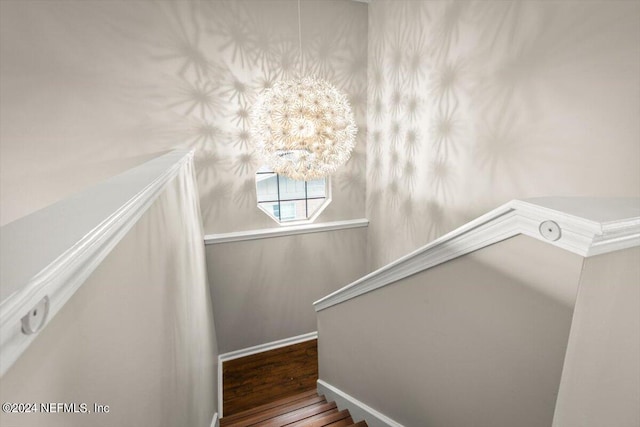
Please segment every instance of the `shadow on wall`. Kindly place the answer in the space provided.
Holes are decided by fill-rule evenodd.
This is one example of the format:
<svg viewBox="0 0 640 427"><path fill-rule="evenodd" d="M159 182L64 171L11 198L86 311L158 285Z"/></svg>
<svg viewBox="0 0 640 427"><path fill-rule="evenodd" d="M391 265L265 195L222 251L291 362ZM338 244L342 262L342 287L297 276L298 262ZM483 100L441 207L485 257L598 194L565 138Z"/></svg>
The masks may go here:
<svg viewBox="0 0 640 427"><path fill-rule="evenodd" d="M299 71L327 79L347 93L360 126L366 122L367 19L366 5L345 0L302 0L302 56L299 51L297 2L293 0L114 1L71 3L60 1L36 0L28 2L2 2L2 183L3 212L24 201L26 190L42 190L42 197L51 203L129 167L141 155L149 156L175 148L194 148L206 232L226 232L277 225L256 208L255 189L247 183L259 165L249 133L249 111L257 95L280 79L294 77ZM334 201L322 216L328 220L362 217L364 210L365 129L361 128L356 155L335 178ZM30 193L34 207L42 207L40 197ZM30 209L16 207L15 218ZM355 186L357 191L342 192Z"/></svg>
<svg viewBox="0 0 640 427"><path fill-rule="evenodd" d="M369 32L367 182L367 215L370 219L369 269L374 269L401 256L510 199L543 195L636 196L640 193L640 133L636 123L640 108L640 99L627 95L640 89L640 4L625 2L594 2L578 7L572 2L468 1L381 1L369 4Z"/></svg>
<svg viewBox="0 0 640 427"><path fill-rule="evenodd" d="M185 147L196 149L197 174L205 227L209 231L228 231L275 224L256 209L246 209L256 204L254 173L261 164L254 152L249 130L250 108L257 95L278 80L296 77L299 72L313 74L331 81L348 94L358 123L365 122L366 100L366 41L360 39L366 32L366 19L353 19L349 2L302 1L303 52L299 51L298 40L297 3L290 1L242 1L176 2L161 2L157 4L166 22L166 40L158 40L149 46L152 60L173 65L174 71L161 91L164 105L185 127L183 138ZM345 201L356 199L364 207L365 131L361 129L353 158L334 180L334 194L344 192Z"/></svg>

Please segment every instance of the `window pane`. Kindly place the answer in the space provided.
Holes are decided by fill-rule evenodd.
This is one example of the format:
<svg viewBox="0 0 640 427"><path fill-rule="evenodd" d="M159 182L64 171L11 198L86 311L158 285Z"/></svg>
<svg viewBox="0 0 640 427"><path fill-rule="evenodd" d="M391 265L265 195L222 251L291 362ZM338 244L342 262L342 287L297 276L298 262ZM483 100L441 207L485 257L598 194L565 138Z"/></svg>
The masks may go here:
<svg viewBox="0 0 640 427"><path fill-rule="evenodd" d="M281 203L281 207L280 211L281 215L281 220L284 221L295 220L296 218L295 202L285 202Z"/></svg>
<svg viewBox="0 0 640 427"><path fill-rule="evenodd" d="M280 196L281 200L304 199L305 197L305 181L296 181L291 179L284 176L280 176Z"/></svg>
<svg viewBox="0 0 640 427"><path fill-rule="evenodd" d="M276 174L271 172L272 173L260 173L256 174L257 190L257 198L258 202L273 201L278 201L278 187L277 182L278 178Z"/></svg>
<svg viewBox="0 0 640 427"><path fill-rule="evenodd" d="M325 179L317 179L319 180L307 181L307 197L311 198L314 197L326 197L326 186ZM311 213L311 208L310 211Z"/></svg>
<svg viewBox="0 0 640 427"><path fill-rule="evenodd" d="M259 206L275 218L279 220L280 216L279 204L276 200L275 202L267 202L259 203Z"/></svg>
<svg viewBox="0 0 640 427"><path fill-rule="evenodd" d="M305 200L299 200L297 201L281 202L281 222L290 221L303 220L307 219L306 212L306 207Z"/></svg>
<svg viewBox="0 0 640 427"><path fill-rule="evenodd" d="M327 202L328 188L329 182L327 177L307 182L293 180L275 173L268 167L262 166L256 174L256 194L259 208L280 223L294 223L298 221L304 221L315 215L325 207Z"/></svg>

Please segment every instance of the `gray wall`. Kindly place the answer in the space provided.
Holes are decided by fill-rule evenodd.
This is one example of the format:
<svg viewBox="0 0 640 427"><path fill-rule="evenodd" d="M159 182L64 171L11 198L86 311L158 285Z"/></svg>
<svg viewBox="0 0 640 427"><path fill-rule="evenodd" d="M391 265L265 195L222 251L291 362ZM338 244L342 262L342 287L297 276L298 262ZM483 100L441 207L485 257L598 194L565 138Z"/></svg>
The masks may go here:
<svg viewBox="0 0 640 427"><path fill-rule="evenodd" d="M119 243L12 367L0 380L0 402L39 402L88 403L91 410L94 403L109 405L109 414L0 414L0 426L120 427L152 426L157 427L209 427L216 408L216 372L217 350L211 300L206 274L197 196L195 191L184 191L195 178L182 174L173 181L127 235Z"/></svg>
<svg viewBox="0 0 640 427"><path fill-rule="evenodd" d="M574 316L553 425L559 427L594 427L608 425L620 427L635 427L640 425L640 247L586 259L581 278Z"/></svg>
<svg viewBox="0 0 640 427"><path fill-rule="evenodd" d="M0 220L2 225L61 199L169 149L194 147L205 233L214 233L280 226L256 208L254 173L260 165L248 136L247 113L259 92L277 80L294 76L299 70L326 78L349 95L358 124L366 123L367 5L347 0L302 0L303 66L299 64L297 2L291 0L127 1L4 0L0 2L0 124ZM347 219L364 217L365 183L365 126L358 134L358 144L352 159L334 178L333 201L318 220Z"/></svg>
<svg viewBox="0 0 640 427"><path fill-rule="evenodd" d="M207 260L211 278L218 343L221 353L227 352L310 332L317 330L315 311L312 305L314 301L361 277L365 271L366 228L344 230L213 245L207 246Z"/></svg>
<svg viewBox="0 0 640 427"><path fill-rule="evenodd" d="M319 312L318 317L320 378L405 426L547 427L551 426L583 258L534 239L518 236L440 265L393 284Z"/></svg>
<svg viewBox="0 0 640 427"><path fill-rule="evenodd" d="M640 1L467 1L375 0L369 4L369 56L367 171L367 216L371 221L369 240L369 269L374 269L397 258L513 198L544 196L640 196L640 51Z"/></svg>
<svg viewBox="0 0 640 427"><path fill-rule="evenodd" d="M299 69L331 81L349 96L359 128L358 143L350 161L332 179L332 201L315 222L361 218L365 216L365 166L368 5L348 0L302 0L303 65L298 54L297 2L292 0L136 1L121 0L80 2L57 0L8 1L0 1L1 36L0 41L0 223L4 224L61 199L169 149L195 148L196 169L205 234L281 226L257 208L254 174L260 165L248 136L247 113L258 94L276 80L293 77ZM220 314L221 346L228 349L315 330L310 302L364 274L365 239L360 232L300 238L242 244L243 251L209 249L210 276L214 294L231 298L232 306L257 309L247 330L239 329L234 316ZM270 298L285 302L261 306L255 302L268 290ZM271 260L251 268L245 253ZM298 295L299 276L306 276L304 292ZM336 242L351 250L335 249L323 242ZM244 273L257 276L256 280L242 282ZM238 338L229 338L231 330L237 330ZM232 294L234 286L243 293ZM292 256L289 247L298 249ZM240 266L241 272L229 271Z"/></svg>

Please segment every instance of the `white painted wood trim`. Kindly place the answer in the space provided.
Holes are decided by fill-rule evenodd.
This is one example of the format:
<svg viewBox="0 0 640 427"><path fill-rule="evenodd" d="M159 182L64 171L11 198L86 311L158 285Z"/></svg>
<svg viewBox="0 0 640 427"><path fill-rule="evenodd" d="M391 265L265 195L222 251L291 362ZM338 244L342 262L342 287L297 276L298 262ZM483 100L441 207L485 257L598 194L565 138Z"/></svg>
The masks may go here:
<svg viewBox="0 0 640 427"><path fill-rule="evenodd" d="M251 230L245 231L205 235L205 245L262 239L312 233L332 231L356 228L367 227L369 223L368 219L363 218L359 219L329 222L277 228L272 228Z"/></svg>
<svg viewBox="0 0 640 427"><path fill-rule="evenodd" d="M365 420L369 427L404 427L403 425L388 417L332 385L320 379L317 382L317 391L319 395L324 395L328 401L335 401L340 410L348 409L354 421L357 422Z"/></svg>
<svg viewBox="0 0 640 427"><path fill-rule="evenodd" d="M250 347L226 353L220 354L218 357L219 361L223 362L240 358L255 354L272 350L287 346L296 344L316 339L318 338L318 333L315 331L309 333L287 338Z"/></svg>
<svg viewBox="0 0 640 427"><path fill-rule="evenodd" d="M214 413L212 420L210 424L210 427L218 427L219 425L219 419L217 411L216 413Z"/></svg>
<svg viewBox="0 0 640 427"><path fill-rule="evenodd" d="M256 354L300 343L316 339L318 338L318 333L315 331L309 333L287 338L250 347L230 352L219 354L218 359L218 410L221 418L223 416L223 407L222 364L224 362Z"/></svg>
<svg viewBox="0 0 640 427"><path fill-rule="evenodd" d="M46 325L82 285L89 276L146 211L171 180L185 167L193 168L193 151L176 150L152 160L67 199L4 226L0 230L2 236L0 247L0 377L7 371L38 334L26 335L21 331L21 318L46 296L49 301L48 314L40 330Z"/></svg>
<svg viewBox="0 0 640 427"><path fill-rule="evenodd" d="M224 416L223 411L223 376L222 363L220 360L220 356L218 356L217 365L217 390L218 388L217 396L218 402L217 406L219 417L221 418Z"/></svg>
<svg viewBox="0 0 640 427"><path fill-rule="evenodd" d="M616 205L622 207L619 219L602 222L593 219L594 206L600 203L615 204L609 199L571 199L572 214L547 207L559 199L533 199L531 200L514 200L466 224L419 249L387 265L319 300L314 303L315 310L319 311L390 284L414 274L495 243L522 234L535 238L585 257L592 256L640 245L640 199L615 199ZM547 240L540 232L540 224L545 221L555 221L561 229L561 237L554 241ZM611 212L610 216L615 217L616 212ZM574 213L584 212L584 215Z"/></svg>

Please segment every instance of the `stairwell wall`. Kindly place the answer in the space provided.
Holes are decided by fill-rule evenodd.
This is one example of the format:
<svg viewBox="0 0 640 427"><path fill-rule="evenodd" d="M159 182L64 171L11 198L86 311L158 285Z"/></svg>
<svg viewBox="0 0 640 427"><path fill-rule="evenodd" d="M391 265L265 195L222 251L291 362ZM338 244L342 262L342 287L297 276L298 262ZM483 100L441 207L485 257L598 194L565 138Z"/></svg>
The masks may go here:
<svg viewBox="0 0 640 427"><path fill-rule="evenodd" d="M147 211L36 338L30 346L0 380L0 402L86 404L91 413L4 413L0 413L0 426L53 427L100 426L209 427L217 409L216 382L218 353L210 292L207 279L201 222L193 169L189 167L182 170L167 186ZM108 405L109 413L96 413L93 404Z"/></svg>
<svg viewBox="0 0 640 427"><path fill-rule="evenodd" d="M249 111L258 94L280 79L294 78L300 71L329 80L348 95L360 128L355 152L348 164L333 177L332 202L317 221L364 218L367 60L367 5L349 0L302 0L302 56L299 51L297 2L288 0L136 1L123 0L72 2L61 0L0 1L0 123L0 226L62 199L169 150L177 148L195 149L195 161L205 233L210 234L280 226L256 207L255 173L261 165L249 135Z"/></svg>
<svg viewBox="0 0 640 427"><path fill-rule="evenodd" d="M543 196L639 197L640 193L640 29L640 3L624 1L463 1L377 0L369 3L367 190L367 217L371 221L368 240L368 270L373 270L404 255L509 200Z"/></svg>
<svg viewBox="0 0 640 427"><path fill-rule="evenodd" d="M218 244L206 246L207 261L213 283L212 290L220 352L224 353L316 331L316 314L312 304L316 300L361 277L366 272L366 228L359 228L239 242Z"/></svg>
<svg viewBox="0 0 640 427"><path fill-rule="evenodd" d="M551 425L560 381L583 257L521 235L455 259L376 290L318 312L319 356L319 379L360 401L398 423L407 426L489 425L499 427Z"/></svg>
<svg viewBox="0 0 640 427"><path fill-rule="evenodd" d="M135 1L122 0L79 2L56 0L25 1L1 1L0 74L0 221L1 225L69 196L97 182L173 148L195 148L195 161L205 234L282 227L257 208L254 173L261 166L250 141L248 114L257 95L276 81L294 77L299 70L329 80L348 95L359 127L356 149L350 161L332 179L332 203L319 215L318 222L365 218L365 163L367 56L367 4L344 0L302 0L301 5L302 31L302 58L298 49L298 14L295 0ZM215 314L225 352L315 330L315 314L311 302L365 274L366 239L361 231L336 233L221 246L207 249L212 293L229 298L229 305L250 314L251 323L240 322L237 314L226 315L227 305ZM283 304L264 304L264 295Z"/></svg>
<svg viewBox="0 0 640 427"><path fill-rule="evenodd" d="M586 259L580 282L578 295L553 424L554 427L595 427L605 425L614 425L622 427L631 427L640 425L640 248L632 248Z"/></svg>
<svg viewBox="0 0 640 427"><path fill-rule="evenodd" d="M365 165L367 58L367 4L346 0L302 0L302 57L298 50L298 14L295 0L135 1L126 0L71 2L60 0L26 1L0 1L0 124L0 224L4 224L71 195L172 148L195 148L195 162L205 234L282 227L257 208L254 172L261 166L250 141L248 114L257 95L278 80L292 78L300 71L329 80L348 95L359 129L356 148L348 164L332 177L332 201L315 222L365 218ZM282 238L207 249L213 294L226 295L235 289L234 306L251 314L252 323L242 323L235 315L216 318L222 331L220 347L229 351L315 330L312 301L345 285L365 273L366 239L361 232L332 232L322 236ZM258 264L252 273L245 254L272 261ZM282 303L263 304L258 294ZM260 274L256 281L247 282L245 276ZM336 251L330 244L342 245Z"/></svg>

